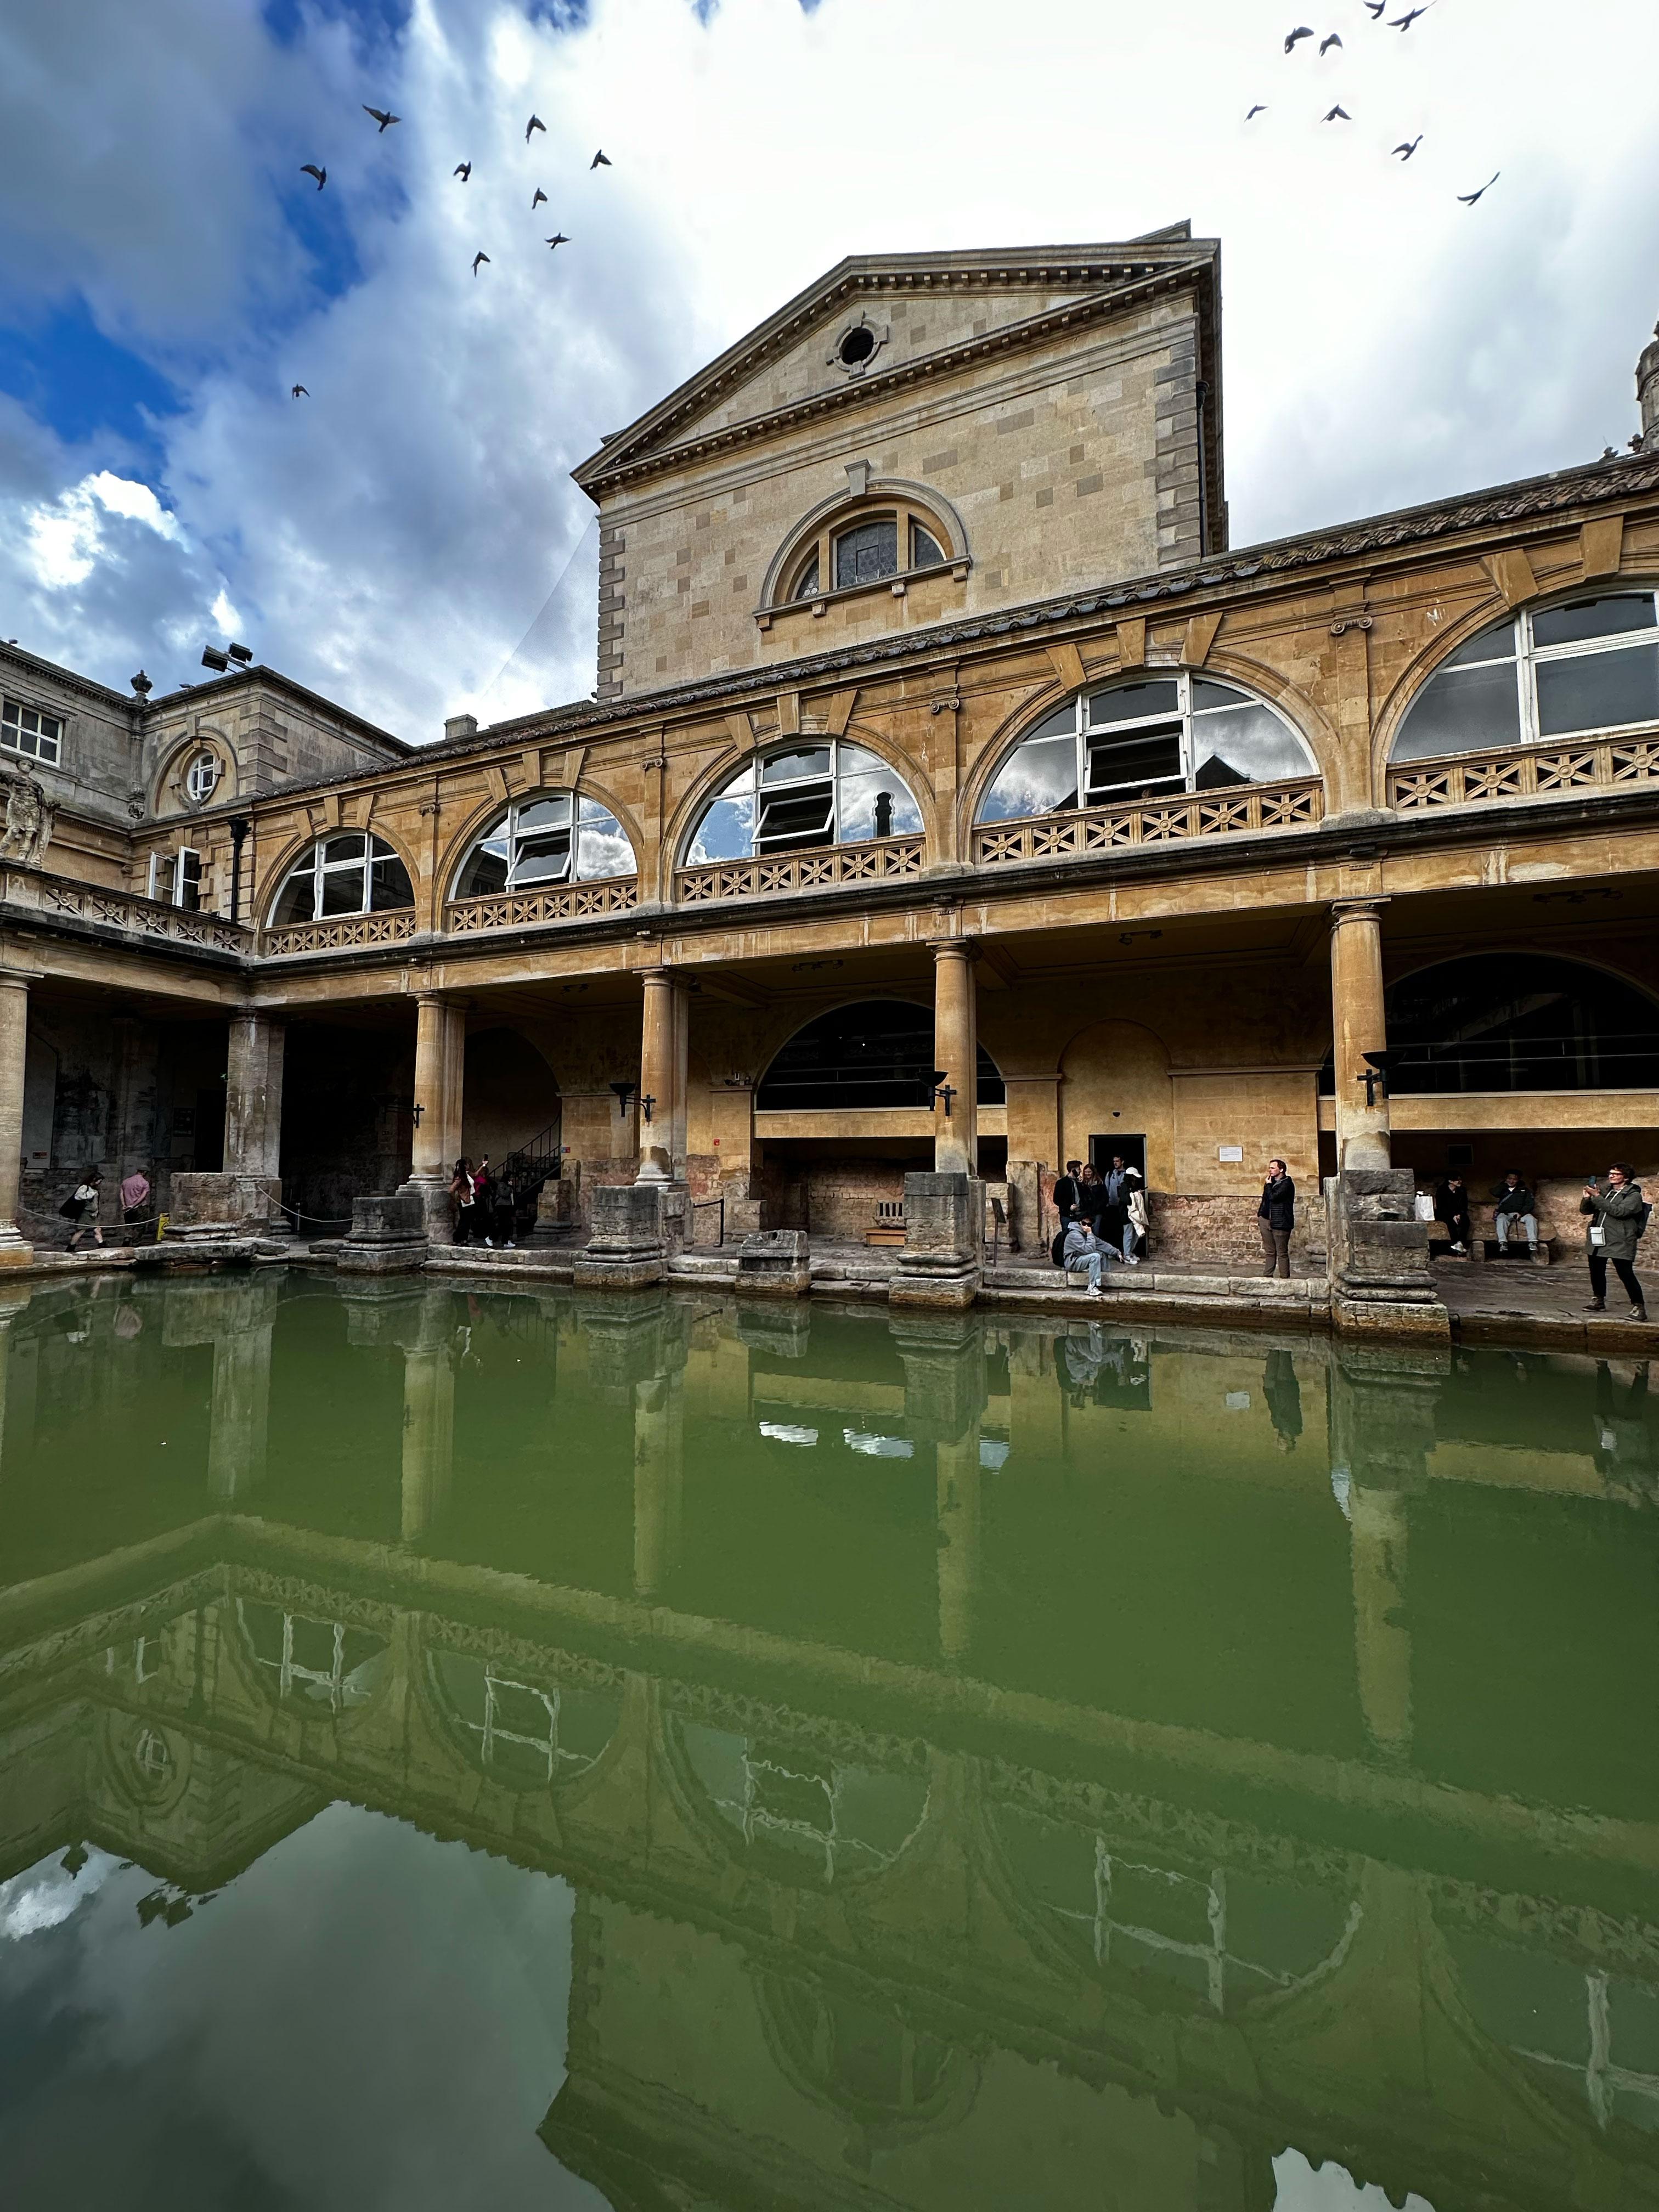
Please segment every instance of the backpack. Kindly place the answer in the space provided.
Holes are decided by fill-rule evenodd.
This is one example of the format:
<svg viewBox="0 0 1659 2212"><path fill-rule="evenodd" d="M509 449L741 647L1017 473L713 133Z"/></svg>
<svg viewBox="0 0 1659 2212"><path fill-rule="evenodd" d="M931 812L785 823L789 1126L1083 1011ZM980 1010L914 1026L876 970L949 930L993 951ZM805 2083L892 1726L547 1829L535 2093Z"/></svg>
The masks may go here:
<svg viewBox="0 0 1659 2212"><path fill-rule="evenodd" d="M1051 1260L1054 1266L1063 1268L1065 1265L1064 1247L1066 1231L1062 1228L1054 1238L1051 1247Z"/></svg>

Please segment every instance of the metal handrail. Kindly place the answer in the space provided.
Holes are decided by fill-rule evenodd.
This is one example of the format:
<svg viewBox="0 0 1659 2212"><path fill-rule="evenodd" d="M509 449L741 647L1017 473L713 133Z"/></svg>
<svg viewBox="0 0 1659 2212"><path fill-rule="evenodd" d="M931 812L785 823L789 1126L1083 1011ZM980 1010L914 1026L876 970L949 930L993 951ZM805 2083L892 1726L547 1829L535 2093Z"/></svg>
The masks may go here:
<svg viewBox="0 0 1659 2212"><path fill-rule="evenodd" d="M718 1207L720 1212L720 1225L716 1248L723 1248L725 1238L725 1213L726 1201L723 1195L690 1202L691 1212L714 1206Z"/></svg>

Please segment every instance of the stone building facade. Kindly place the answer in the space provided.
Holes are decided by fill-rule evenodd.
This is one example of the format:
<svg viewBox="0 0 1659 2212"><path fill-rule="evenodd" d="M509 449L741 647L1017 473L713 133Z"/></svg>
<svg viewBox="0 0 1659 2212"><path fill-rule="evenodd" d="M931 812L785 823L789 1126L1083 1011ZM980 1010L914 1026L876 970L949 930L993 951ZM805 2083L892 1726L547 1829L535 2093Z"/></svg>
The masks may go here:
<svg viewBox="0 0 1659 2212"><path fill-rule="evenodd" d="M1058 1166L1120 1148L1146 1162L1156 1249L1180 1257L1248 1257L1262 1161L1280 1153L1306 1193L1341 1173L1464 1171L1476 1189L1515 1166L1543 1190L1547 1235L1573 1235L1577 1180L1614 1155L1658 1167L1659 453L1652 452L1653 363L1643 356L1644 437L1587 466L1241 550L1229 550L1222 472L1218 246L1176 229L1121 245L844 262L578 471L601 511L600 696L412 746L255 667L162 699L128 701L7 647L0 660L21 848L32 780L54 810L48 838L3 866L0 1115L17 1127L26 1211L86 1156L287 1181L287 1202L318 1220L408 1176L437 1229L453 1158L542 1142L584 1220L600 1191L639 1181L673 1202L720 1197L727 1225L860 1236L912 1173L934 1169L1004 1184L1012 1231L1030 1249ZM27 755L42 714L58 726L55 761ZM1300 1247L1322 1254L1327 1219L1304 1204Z"/></svg>

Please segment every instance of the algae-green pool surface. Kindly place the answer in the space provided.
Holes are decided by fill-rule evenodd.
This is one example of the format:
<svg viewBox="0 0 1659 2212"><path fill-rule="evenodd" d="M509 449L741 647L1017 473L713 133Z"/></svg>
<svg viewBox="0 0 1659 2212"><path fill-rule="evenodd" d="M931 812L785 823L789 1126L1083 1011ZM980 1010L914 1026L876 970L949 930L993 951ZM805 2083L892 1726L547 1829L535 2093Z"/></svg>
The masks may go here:
<svg viewBox="0 0 1659 2212"><path fill-rule="evenodd" d="M1620 2212L1659 2203L1659 1439L1644 1368L1524 1352L1350 1351L1313 1337L1161 1331L679 1296L493 1293L283 1273L9 1292L0 1341L0 2199L9 2209L477 2208L1028 2208L1108 2212Z"/></svg>

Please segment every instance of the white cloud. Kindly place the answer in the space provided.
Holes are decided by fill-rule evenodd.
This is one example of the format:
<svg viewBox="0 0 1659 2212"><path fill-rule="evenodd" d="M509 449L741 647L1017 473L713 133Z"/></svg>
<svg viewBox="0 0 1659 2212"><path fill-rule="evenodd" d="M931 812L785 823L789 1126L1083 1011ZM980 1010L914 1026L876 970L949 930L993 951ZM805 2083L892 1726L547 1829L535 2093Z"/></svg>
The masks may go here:
<svg viewBox="0 0 1659 2212"><path fill-rule="evenodd" d="M1646 50L1646 0L1564 16L1554 0L1509 0L1502 13L1447 0L1402 36L1340 0L1340 52L1283 57L1281 13L1261 0L1182 0L1138 12L1086 0L1031 0L1015 22L994 0L725 0L704 18L684 0L595 0L584 27L563 31L507 0L419 0L396 43L370 46L316 14L279 50L249 0L159 0L137 38L114 0L92 0L108 38L0 30L31 70L24 93L0 94L36 152L0 180L0 270L20 292L80 286L104 322L183 377L187 410L157 429L166 457L153 482L179 535L82 491L102 468L132 481L130 456L58 446L0 410L0 585L23 602L0 627L115 682L143 659L162 683L183 676L228 603L260 656L416 740L469 703L496 716L586 691L592 681L592 513L567 471L612 431L844 252L1124 237L1185 215L1224 240L1229 495L1236 543L1586 459L1635 428L1630 371L1659 301L1659 81L1632 69L1607 99L1607 57ZM328 191L294 220L331 223L342 284L326 291L278 199L303 159L327 162ZM6 552L8 512L28 514L33 574ZM358 110L388 100L404 121L382 137ZM1501 167L1501 184L1474 210L1455 198ZM37 190L53 159L67 164L62 191ZM1388 149L1423 131L1409 165ZM1339 97L1352 125L1316 119ZM77 125L53 137L42 107ZM532 106L549 127L525 145Z"/></svg>
<svg viewBox="0 0 1659 2212"><path fill-rule="evenodd" d="M70 1875L57 1859L41 1862L38 1866L0 1882L0 1940L17 1941L61 1925L97 1893L118 1866L116 1859L94 1847L88 1847L87 1860L76 1875Z"/></svg>

